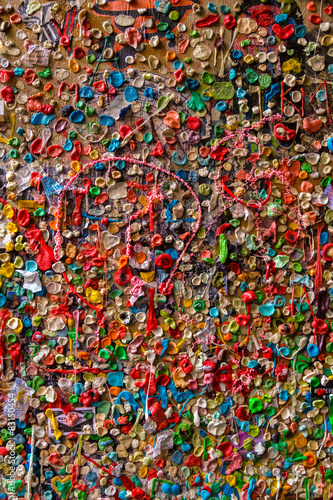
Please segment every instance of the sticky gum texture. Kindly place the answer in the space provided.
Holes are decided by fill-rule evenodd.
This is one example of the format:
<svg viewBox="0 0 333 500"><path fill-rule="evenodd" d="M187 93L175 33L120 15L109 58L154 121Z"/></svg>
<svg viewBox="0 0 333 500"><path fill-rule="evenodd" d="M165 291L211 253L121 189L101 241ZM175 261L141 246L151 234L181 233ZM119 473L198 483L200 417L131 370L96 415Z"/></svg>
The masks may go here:
<svg viewBox="0 0 333 500"><path fill-rule="evenodd" d="M0 280L0 500L129 499L275 500L332 498L333 351L332 292L333 228L331 78L333 71L332 7L325 1L272 0L217 3L185 0L68 2L14 1L0 7Z"/></svg>

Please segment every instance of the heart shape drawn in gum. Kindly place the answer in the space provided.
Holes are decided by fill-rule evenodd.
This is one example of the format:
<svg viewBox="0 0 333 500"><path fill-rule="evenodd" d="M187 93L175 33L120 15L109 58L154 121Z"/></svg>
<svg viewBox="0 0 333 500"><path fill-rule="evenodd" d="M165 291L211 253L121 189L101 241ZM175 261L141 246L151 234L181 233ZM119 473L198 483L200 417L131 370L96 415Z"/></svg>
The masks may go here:
<svg viewBox="0 0 333 500"><path fill-rule="evenodd" d="M71 491L73 487L71 483L71 476L67 476L64 478L57 476L51 479L51 483L56 493L60 496L61 500L67 500L70 492Z"/></svg>
<svg viewBox="0 0 333 500"><path fill-rule="evenodd" d="M282 27L278 24L275 23L272 28L272 31L282 40L286 40L292 37L294 33L295 29L293 25L291 24L287 25L286 27Z"/></svg>

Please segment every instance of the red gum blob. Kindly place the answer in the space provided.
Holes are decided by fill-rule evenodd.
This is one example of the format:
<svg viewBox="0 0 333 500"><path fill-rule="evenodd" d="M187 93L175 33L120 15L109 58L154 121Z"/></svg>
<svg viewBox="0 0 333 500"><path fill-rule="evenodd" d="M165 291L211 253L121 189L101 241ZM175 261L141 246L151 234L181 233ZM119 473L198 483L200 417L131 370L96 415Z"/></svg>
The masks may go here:
<svg viewBox="0 0 333 500"><path fill-rule="evenodd" d="M292 37L294 33L295 29L293 25L291 24L290 24L283 28L278 24L275 23L272 28L272 31L282 40L286 40Z"/></svg>
<svg viewBox="0 0 333 500"><path fill-rule="evenodd" d="M315 2L314 1L310 1L307 5L307 10L311 12L315 12L316 10Z"/></svg>
<svg viewBox="0 0 333 500"><path fill-rule="evenodd" d="M218 161L223 159L227 152L227 150L226 148L222 146L218 146L211 151L210 156L213 159Z"/></svg>
<svg viewBox="0 0 333 500"><path fill-rule="evenodd" d="M333 243L329 243L325 245L324 246L322 250L322 258L326 261L332 261L333 259L328 253L331 248L332 250L333 244Z"/></svg>
<svg viewBox="0 0 333 500"><path fill-rule="evenodd" d="M71 153L70 157L71 161L79 161L80 159L82 148L82 146L80 142L79 141L75 141L74 146Z"/></svg>
<svg viewBox="0 0 333 500"><path fill-rule="evenodd" d="M293 130L286 127L281 123L279 123L275 125L274 130L274 134L277 139L281 141L289 141L293 140L296 134L297 133ZM278 133L278 129L281 128L287 133L284 135Z"/></svg>
<svg viewBox="0 0 333 500"><path fill-rule="evenodd" d="M125 32L125 38L128 44L132 47L136 49L138 46L138 45L142 39L142 35L136 28L130 27L132 28L127 28Z"/></svg>
<svg viewBox="0 0 333 500"><path fill-rule="evenodd" d="M128 125L124 125L120 127L119 132L119 133L123 140L128 134L130 134L132 132L132 128Z"/></svg>
<svg viewBox="0 0 333 500"><path fill-rule="evenodd" d="M27 84L32 84L36 78L36 73L32 69L28 69L24 72L23 77L24 79Z"/></svg>
<svg viewBox="0 0 333 500"><path fill-rule="evenodd" d="M78 59L79 60L83 58L85 54L83 49L81 47L77 47L73 50L73 54L74 58Z"/></svg>
<svg viewBox="0 0 333 500"><path fill-rule="evenodd" d="M11 87L7 86L0 91L0 94L3 100L7 103L12 103L14 99L14 95L13 90Z"/></svg>
<svg viewBox="0 0 333 500"><path fill-rule="evenodd" d="M236 25L236 20L233 16L229 14L230 15L226 15L223 21L224 25L227 29L233 29Z"/></svg>
<svg viewBox="0 0 333 500"><path fill-rule="evenodd" d="M54 158L59 156L62 154L63 150L63 149L60 145L56 144L54 145L49 146L47 150L49 155L50 156Z"/></svg>
<svg viewBox="0 0 333 500"><path fill-rule="evenodd" d="M179 83L182 81L185 76L185 75L184 71L180 68L174 72L174 76L175 80Z"/></svg>
<svg viewBox="0 0 333 500"><path fill-rule="evenodd" d="M309 20L312 24L319 25L321 22L321 17L319 15L313 14L309 16Z"/></svg>
<svg viewBox="0 0 333 500"><path fill-rule="evenodd" d="M313 133L319 131L322 126L322 123L320 119L319 118L317 119L311 120L310 118L306 117L303 121L303 126L304 130L308 133Z"/></svg>
<svg viewBox="0 0 333 500"><path fill-rule="evenodd" d="M104 81L96 81L98 82L94 82L93 85L98 91L103 93L106 92L106 85Z"/></svg>
<svg viewBox="0 0 333 500"><path fill-rule="evenodd" d="M29 224L30 220L30 213L25 209L20 209L17 215L17 221L20 226L25 227Z"/></svg>
<svg viewBox="0 0 333 500"><path fill-rule="evenodd" d="M30 147L30 150L32 154L36 154L36 155L40 154L43 144L43 140L40 138L36 138L32 143Z"/></svg>
<svg viewBox="0 0 333 500"><path fill-rule="evenodd" d="M186 50L190 43L190 40L188 39L183 39L178 45L178 52L182 54L184 54Z"/></svg>
<svg viewBox="0 0 333 500"><path fill-rule="evenodd" d="M201 122L199 118L198 117L190 116L191 117L187 117L186 120L188 127L191 130L196 130L200 128L201 126Z"/></svg>
<svg viewBox="0 0 333 500"><path fill-rule="evenodd" d="M218 22L220 18L219 15L209 15L204 18L195 22L195 27L198 28L208 27Z"/></svg>
<svg viewBox="0 0 333 500"><path fill-rule="evenodd" d="M16 24L20 23L22 19L20 15L18 13L14 13L11 17L10 15L10 21L12 24Z"/></svg>
<svg viewBox="0 0 333 500"><path fill-rule="evenodd" d="M157 143L155 147L154 148L153 153L152 151L151 155L156 157L157 156L163 156L164 154L164 150L162 145L160 141L157 141Z"/></svg>
<svg viewBox="0 0 333 500"><path fill-rule="evenodd" d="M5 83L9 81L13 76L14 78L14 73L11 69L11 71L1 70L0 73L0 81L1 83Z"/></svg>

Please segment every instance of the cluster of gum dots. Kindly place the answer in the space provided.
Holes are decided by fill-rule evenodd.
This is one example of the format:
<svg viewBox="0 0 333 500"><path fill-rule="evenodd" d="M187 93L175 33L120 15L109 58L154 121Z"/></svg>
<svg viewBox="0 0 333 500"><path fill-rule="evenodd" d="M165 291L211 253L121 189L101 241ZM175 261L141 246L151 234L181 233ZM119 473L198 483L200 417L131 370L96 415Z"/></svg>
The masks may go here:
<svg viewBox="0 0 333 500"><path fill-rule="evenodd" d="M333 140L330 100L333 69L333 10L328 1L252 0L224 5L186 0L66 2L59 4L25 0L0 7L0 214L0 500L135 499L186 500L327 499L333 498L333 354L333 191L331 183Z"/></svg>

